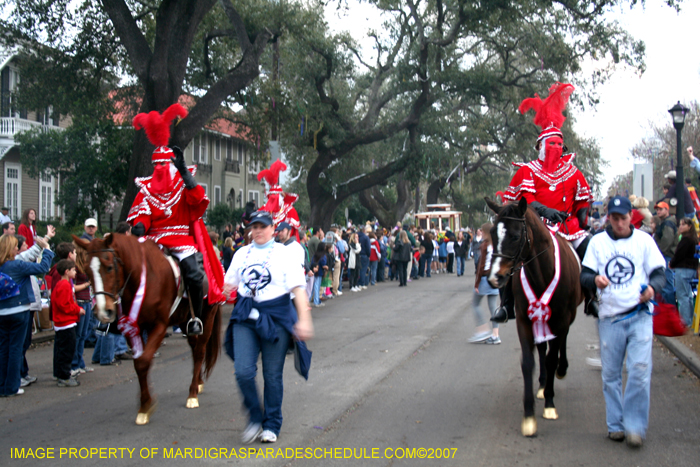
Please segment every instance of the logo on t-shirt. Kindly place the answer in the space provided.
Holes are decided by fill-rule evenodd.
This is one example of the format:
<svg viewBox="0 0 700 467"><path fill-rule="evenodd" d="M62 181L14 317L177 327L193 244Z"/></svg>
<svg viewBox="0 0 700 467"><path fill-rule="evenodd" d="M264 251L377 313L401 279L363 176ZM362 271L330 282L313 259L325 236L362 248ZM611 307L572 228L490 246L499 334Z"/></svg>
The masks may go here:
<svg viewBox="0 0 700 467"><path fill-rule="evenodd" d="M261 292L271 281L271 276L270 271L261 264L254 264L245 268L241 277L243 282L249 290L250 289L254 294Z"/></svg>
<svg viewBox="0 0 700 467"><path fill-rule="evenodd" d="M631 280L635 273L635 267L633 262L626 257L618 254L608 261L605 268L605 273L607 277L614 286L622 286Z"/></svg>

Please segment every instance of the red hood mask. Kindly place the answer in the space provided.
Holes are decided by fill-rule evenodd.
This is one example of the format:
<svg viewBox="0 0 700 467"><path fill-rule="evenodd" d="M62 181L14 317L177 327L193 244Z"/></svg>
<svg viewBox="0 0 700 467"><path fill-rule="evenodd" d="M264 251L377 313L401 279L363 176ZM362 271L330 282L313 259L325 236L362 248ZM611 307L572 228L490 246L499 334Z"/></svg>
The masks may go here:
<svg viewBox="0 0 700 467"><path fill-rule="evenodd" d="M172 176L170 172L170 163L162 165L156 165L151 181L150 188L150 192L157 194L165 194L172 191L174 185Z"/></svg>
<svg viewBox="0 0 700 467"><path fill-rule="evenodd" d="M553 173L557 168L560 162L563 151L563 146L553 146L548 143L553 142L557 142L563 143L563 140L557 136L552 136L543 140L539 158L542 163L544 171L548 173Z"/></svg>

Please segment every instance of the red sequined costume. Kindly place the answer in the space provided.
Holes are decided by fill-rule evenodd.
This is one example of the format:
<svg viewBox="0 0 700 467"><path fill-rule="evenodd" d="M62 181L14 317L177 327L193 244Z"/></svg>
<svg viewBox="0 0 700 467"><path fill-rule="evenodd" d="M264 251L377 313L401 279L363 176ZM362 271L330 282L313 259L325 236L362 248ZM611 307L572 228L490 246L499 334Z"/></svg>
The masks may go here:
<svg viewBox="0 0 700 467"><path fill-rule="evenodd" d="M200 319L204 297L203 282L205 273L209 284L207 300L210 305L224 301L223 292L223 268L214 250L202 217L210 203L204 190L193 178L197 167L186 167L182 151L178 147L168 148L171 122L177 117L184 118L188 112L178 104L173 104L161 114L154 112L137 114L132 123L136 129L144 129L149 140L156 148L152 155L154 170L152 177L137 178L135 182L139 190L127 218L132 225L132 234L142 236L170 249L171 253L180 260L180 267L194 316L187 324L186 334L201 335L203 327ZM136 334L136 320L132 315L123 326L129 334ZM202 252L202 261L198 257L197 252Z"/></svg>
<svg viewBox="0 0 700 467"><path fill-rule="evenodd" d="M295 237L298 242L299 238L298 232L300 224L298 215L293 205L298 199L298 195L291 193L285 193L279 184L279 174L287 169L287 166L282 162L278 160L271 165L269 169L262 170L258 175L258 181L265 179L270 187L267 193L267 203L260 209L270 212L273 216L274 225L277 225L282 222L290 223L291 229L290 235Z"/></svg>
<svg viewBox="0 0 700 467"><path fill-rule="evenodd" d="M587 208L592 199L590 188L583 175L571 162L575 154L563 155L556 170L551 173L544 171L542 162L538 160L526 163L514 163L519 169L512 179L504 195L505 201L516 201L523 197L530 203L536 201L546 206L569 214L564 224L560 226L558 233L569 241L575 240L586 235L586 231L580 226L576 213L582 208Z"/></svg>
<svg viewBox="0 0 700 467"><path fill-rule="evenodd" d="M174 188L171 192L163 194L150 193L152 177L135 178L135 182L139 190L134 202L128 214L127 221L133 225L142 222L146 230L145 237L178 253L193 252L198 250L194 237L193 225L206 212L209 202L203 188L199 185L192 189L185 189L184 182L178 172L173 175ZM194 176L196 173L196 167L187 167Z"/></svg>

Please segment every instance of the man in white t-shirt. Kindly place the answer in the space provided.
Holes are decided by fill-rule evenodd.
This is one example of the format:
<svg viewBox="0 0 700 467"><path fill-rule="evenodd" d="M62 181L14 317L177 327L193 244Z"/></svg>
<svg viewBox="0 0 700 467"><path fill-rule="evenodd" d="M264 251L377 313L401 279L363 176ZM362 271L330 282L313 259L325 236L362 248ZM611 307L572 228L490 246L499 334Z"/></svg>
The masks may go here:
<svg viewBox="0 0 700 467"><path fill-rule="evenodd" d="M652 362L653 325L651 313L653 308L649 302L665 283L665 261L651 236L635 229L631 224L631 203L626 197L616 196L609 201L608 208L610 224L605 231L592 237L582 263L581 283L583 287L597 287L600 296L599 317L599 327L603 388L606 405L606 419L609 438L615 441L627 440L629 447L641 447L648 427ZM622 369L626 353L628 377L623 399L622 386Z"/></svg>
<svg viewBox="0 0 700 467"><path fill-rule="evenodd" d="M275 242L272 215L266 211L256 211L251 217L253 243L241 248L234 256L224 279L224 296L229 296L235 287L238 295L227 334L227 344L231 338L236 379L243 397L243 402L249 413L249 422L242 434L243 443L248 444L259 438L264 443L276 442L282 423L283 371L286 353L292 342L292 336L299 341L304 341L313 337L313 327L307 294L304 270L299 255L291 248ZM264 411L261 406L255 380L259 355L262 355L264 386ZM294 296L292 305L290 294Z"/></svg>
<svg viewBox="0 0 700 467"><path fill-rule="evenodd" d="M282 222L275 228L276 241L290 248L295 256L297 256L302 269L303 270L305 269L306 259L306 253L303 246L291 235L291 225L286 222Z"/></svg>

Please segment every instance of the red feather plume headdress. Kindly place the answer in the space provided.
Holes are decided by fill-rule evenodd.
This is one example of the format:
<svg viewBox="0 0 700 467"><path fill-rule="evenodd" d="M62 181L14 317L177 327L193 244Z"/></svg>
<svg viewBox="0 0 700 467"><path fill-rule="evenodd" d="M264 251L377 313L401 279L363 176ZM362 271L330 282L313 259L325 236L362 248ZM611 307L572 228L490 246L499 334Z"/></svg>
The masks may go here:
<svg viewBox="0 0 700 467"><path fill-rule="evenodd" d="M265 169L259 172L257 177L258 181L265 180L270 186L270 192L277 191L281 192L281 187L279 187L279 176L280 172L286 171L287 167L281 160L277 160L271 165L269 169Z"/></svg>
<svg viewBox="0 0 700 467"><path fill-rule="evenodd" d="M573 85L556 82L549 89L549 96L543 101L537 93L534 98L528 98L522 101L518 109L523 115L531 109L535 109L535 116L533 122L543 129L537 140L538 143L545 138L556 135L563 138L561 128L566 118L562 113L566 106L572 93L575 89Z"/></svg>
<svg viewBox="0 0 700 467"><path fill-rule="evenodd" d="M188 114L187 110L179 104L175 103L169 107L161 114L156 111L152 111L148 113L141 113L135 116L132 122L133 126L136 130L144 129L149 140L156 148L152 156L152 162L170 161L171 149L167 147L170 139L170 126L172 122L176 117L185 118Z"/></svg>

